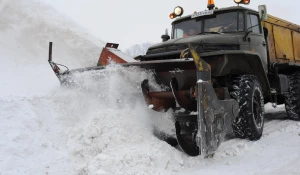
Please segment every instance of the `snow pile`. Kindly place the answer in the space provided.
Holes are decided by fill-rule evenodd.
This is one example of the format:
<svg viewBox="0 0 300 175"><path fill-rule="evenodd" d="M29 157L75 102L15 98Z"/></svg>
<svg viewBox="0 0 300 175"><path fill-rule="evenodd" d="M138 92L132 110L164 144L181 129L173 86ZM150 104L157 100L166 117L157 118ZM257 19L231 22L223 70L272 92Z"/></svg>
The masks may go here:
<svg viewBox="0 0 300 175"><path fill-rule="evenodd" d="M167 170L181 170L182 158L183 153L172 147L165 142L157 139L152 133L153 126L152 120L162 122L166 114L157 113L148 109L144 102L140 88L140 82L145 79L152 79L149 73L133 68L127 69L113 66L103 71L93 71L77 75L73 81L77 87L70 96L66 104L71 105L72 114L67 110L65 115L75 117L82 121L67 130L69 134L69 139L67 145L69 150L81 161L79 173L96 174L100 172L111 174L152 174L167 173ZM128 92L134 93L135 98L131 95ZM76 83L76 79L81 83ZM81 94L75 96L73 94Z"/></svg>
<svg viewBox="0 0 300 175"><path fill-rule="evenodd" d="M30 93L38 94L42 94L52 88L58 86L58 82L47 62L48 56L48 42L54 41L53 52L53 57L54 61L64 64L71 68L87 67L96 65L103 46L105 42L96 39L84 32L75 24L71 22L58 12L48 6L33 0L0 0L0 63L0 68L1 72L0 77L1 82L0 87L0 95L8 95L15 94L22 95Z"/></svg>
<svg viewBox="0 0 300 175"><path fill-rule="evenodd" d="M1 134L5 141L1 146L0 156L4 158L1 164L1 172L12 174L37 174L48 173L71 174L168 174L184 169L186 159L190 159L185 154L157 138L152 134L153 126L159 123L165 126L168 121L171 125L170 130L174 129L171 121L164 120L171 116L167 113L157 113L148 109L144 102L140 89L140 82L145 78L152 80L151 74L134 68L125 69L113 65L105 71L93 71L76 75L72 81L75 87L57 89L52 95L27 97L1 97L0 115L2 120ZM135 93L135 99L129 94L124 97L124 92L129 90ZM32 167L38 164L38 168ZM106 80L102 75L105 74ZM96 84L94 87L89 85Z"/></svg>
<svg viewBox="0 0 300 175"><path fill-rule="evenodd" d="M0 98L1 133L0 156L0 172L4 174L106 174L173 174L178 171L182 174L196 174L203 173L218 174L223 171L227 174L253 174L263 172L267 173L286 172L299 172L299 135L300 124L292 121L281 121L275 120L267 123L265 127L267 131L259 142L252 142L247 140L233 139L222 144L214 158L205 160L200 157L189 157L177 149L158 139L152 135L152 120L162 121L163 116L151 111L139 100L135 105L111 106L110 95L104 91L101 98L88 91L84 91L76 89L58 89L55 95L26 97L4 97ZM285 165L280 163L284 157ZM262 169L258 167L268 167Z"/></svg>
<svg viewBox="0 0 300 175"><path fill-rule="evenodd" d="M64 134L65 124L58 122L64 118L58 118L55 109L55 101L51 101L51 98L45 97L0 97L0 134L1 138L0 147L0 173L3 174L60 174L73 174L73 169L77 167L73 165L69 153L65 147L66 137Z"/></svg>
<svg viewBox="0 0 300 175"><path fill-rule="evenodd" d="M0 22L0 35L2 39L0 42L1 68L3 72L0 76L1 83L0 88L0 133L1 137L0 150L0 174L80 174L98 174L102 172L135 174L140 172L151 173L164 172L166 167L170 169L182 169L178 165L182 153L152 135L152 125L147 115L153 115L153 111L149 110L145 104L140 93L133 107L126 106L130 98L116 98L127 91L140 92L141 77L145 78L151 74L135 70L127 72L130 79L123 79L109 73L103 77L103 73L91 72L78 75L77 80L84 80L78 83L77 89L66 89L60 88L58 81L47 62L48 46L49 41L54 41L53 55L54 61L67 65L71 68L95 66L104 43L90 37L50 7L35 1L29 0L18 1L14 0L6 1L2 0L0 10L1 17ZM164 124L159 115L155 114L157 123ZM105 79L97 84L99 77Z"/></svg>
<svg viewBox="0 0 300 175"><path fill-rule="evenodd" d="M96 39L88 34L83 32L77 25L71 22L58 12L48 6L33 0L0 0L0 13L1 17L0 22L0 33L1 39L0 43L1 53L1 57L10 56L10 59L6 59L2 61L23 65L29 62L38 64L44 63L48 55L48 43L52 40L54 43L54 50L53 57L55 59L63 64L72 65L71 68L92 66L97 64L97 58L101 52L101 47L105 44L101 41ZM23 53L27 53L29 55L23 55Z"/></svg>

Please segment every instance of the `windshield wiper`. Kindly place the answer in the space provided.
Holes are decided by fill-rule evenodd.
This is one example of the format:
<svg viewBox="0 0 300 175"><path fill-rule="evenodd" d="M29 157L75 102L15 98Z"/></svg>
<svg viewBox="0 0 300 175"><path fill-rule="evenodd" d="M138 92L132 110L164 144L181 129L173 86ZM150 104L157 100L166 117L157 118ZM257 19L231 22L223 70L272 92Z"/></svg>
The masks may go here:
<svg viewBox="0 0 300 175"><path fill-rule="evenodd" d="M257 25L259 24L252 26L248 28L247 29L245 34L243 38L244 41L246 41L247 36L248 36L252 31L253 33L252 28L259 26ZM251 30L250 31L250 29L251 29Z"/></svg>
<svg viewBox="0 0 300 175"><path fill-rule="evenodd" d="M214 34L224 34L220 32L211 31L213 32L203 32L205 35L205 33Z"/></svg>

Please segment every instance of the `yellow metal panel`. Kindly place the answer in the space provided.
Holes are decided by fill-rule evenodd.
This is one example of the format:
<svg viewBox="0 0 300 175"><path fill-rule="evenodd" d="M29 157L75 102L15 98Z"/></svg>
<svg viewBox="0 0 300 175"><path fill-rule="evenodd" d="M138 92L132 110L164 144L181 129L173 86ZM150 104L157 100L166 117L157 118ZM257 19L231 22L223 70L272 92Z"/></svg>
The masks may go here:
<svg viewBox="0 0 300 175"><path fill-rule="evenodd" d="M293 40L294 50L295 60L299 60L300 62L300 33L294 32L293 33Z"/></svg>
<svg viewBox="0 0 300 175"><path fill-rule="evenodd" d="M291 30L281 27L277 26L273 26L273 30L275 42L274 44L275 44L276 55L277 59L281 59L286 58L290 60L290 61L294 61L294 55L292 39L292 34Z"/></svg>
<svg viewBox="0 0 300 175"><path fill-rule="evenodd" d="M268 18L266 22L269 23L279 26L290 29L291 30L295 31L300 32L300 26L296 24L290 22L274 16L268 14Z"/></svg>

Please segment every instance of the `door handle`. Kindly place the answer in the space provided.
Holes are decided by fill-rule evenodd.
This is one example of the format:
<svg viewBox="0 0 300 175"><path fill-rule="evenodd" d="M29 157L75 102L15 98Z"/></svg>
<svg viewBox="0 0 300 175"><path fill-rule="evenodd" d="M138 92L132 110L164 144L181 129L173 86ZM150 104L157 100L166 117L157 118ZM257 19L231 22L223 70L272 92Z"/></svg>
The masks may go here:
<svg viewBox="0 0 300 175"><path fill-rule="evenodd" d="M264 40L262 44L264 46L266 46L267 44Z"/></svg>

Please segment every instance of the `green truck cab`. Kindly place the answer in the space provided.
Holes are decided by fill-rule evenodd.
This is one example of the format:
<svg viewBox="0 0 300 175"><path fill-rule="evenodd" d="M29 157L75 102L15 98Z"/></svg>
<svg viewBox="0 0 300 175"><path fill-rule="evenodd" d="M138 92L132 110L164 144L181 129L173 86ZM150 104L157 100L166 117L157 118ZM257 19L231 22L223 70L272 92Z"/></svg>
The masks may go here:
<svg viewBox="0 0 300 175"><path fill-rule="evenodd" d="M205 134L208 128L216 128L219 122L227 123L228 119L233 131L237 137L258 140L262 135L264 123L264 104L273 103L274 108L278 104L285 104L288 117L299 121L300 117L300 66L297 61L300 60L299 47L300 41L299 26L267 14L266 5L259 6L258 11L239 6L216 9L213 4L208 4L209 10L202 11L181 17L183 10L179 5L169 17L173 18L178 17L172 23L172 32L170 37L167 32L162 37L163 42L150 47L145 55L135 58L141 62L175 62L179 59L193 58L197 68L191 68L186 62L179 65L165 64L173 69L184 70L169 74L167 69L160 71L156 68L157 81L164 86L168 86L172 89L176 102L187 111L174 113L177 141L186 153L193 156L201 154L201 148L208 144L219 145L217 141L221 136L217 134ZM211 126L199 124L199 120L205 121L209 120L208 109L202 100L210 97L215 92L216 99L211 101L211 106L217 101L224 104L225 100L234 100L229 107L224 107L234 119L224 117L218 121L217 107L213 111ZM148 94L149 88L146 84L147 91L144 95L147 103L151 104L161 100L159 108L153 108L158 111L176 107L161 101L169 99L152 92L153 97ZM208 76L198 73L197 60L192 53L184 52L188 50L194 50L203 61L198 64L207 63L209 71ZM211 82L211 87L203 88L196 85L199 80ZM198 135L205 136L209 141L202 145ZM215 148L207 148L205 155L212 153ZM190 111L198 111L197 118L193 118ZM205 128L202 134L198 134L201 127ZM215 91L206 94L209 88ZM241 3L251 2L235 0ZM203 90L196 95L199 88ZM184 95L180 96L179 91ZM203 115L199 114L203 110Z"/></svg>

